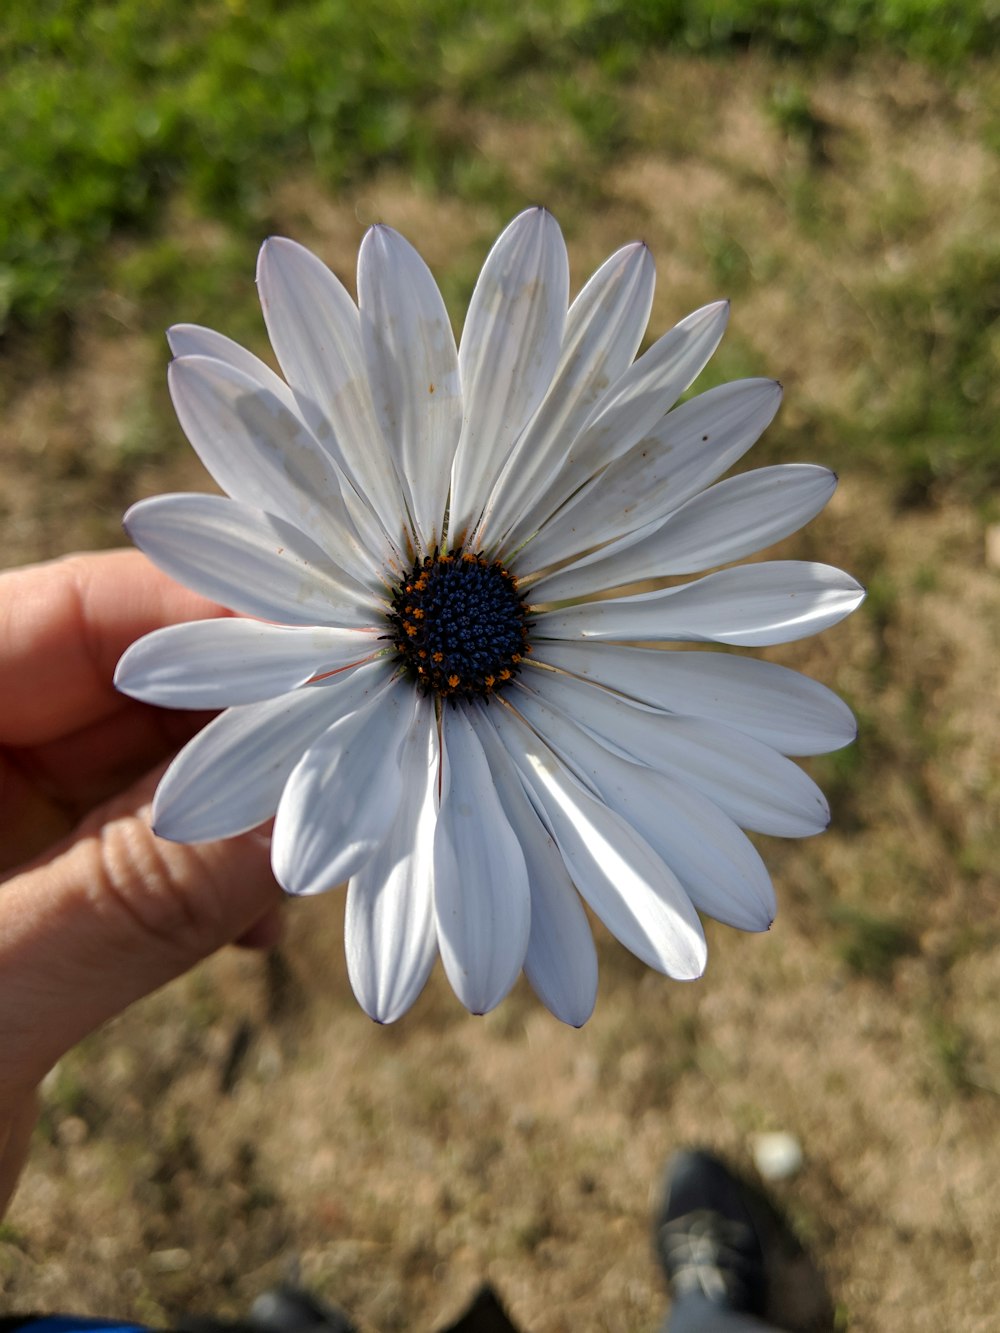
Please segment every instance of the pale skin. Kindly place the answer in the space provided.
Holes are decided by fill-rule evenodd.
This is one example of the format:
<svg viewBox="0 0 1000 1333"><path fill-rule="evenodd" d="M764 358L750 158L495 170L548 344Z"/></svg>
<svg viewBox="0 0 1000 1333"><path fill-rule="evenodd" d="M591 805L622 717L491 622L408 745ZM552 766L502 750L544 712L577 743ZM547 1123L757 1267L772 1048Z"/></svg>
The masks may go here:
<svg viewBox="0 0 1000 1333"><path fill-rule="evenodd" d="M116 660L132 640L161 625L225 614L219 607L169 581L136 551L84 554L0 574L0 1214L13 1194L35 1120L36 1087L54 1063L88 1032L230 942L265 948L277 940L280 892L270 871L267 839L259 831L221 842L187 846L156 838L149 825L151 794L166 762L208 716L157 709L125 698L111 684Z"/></svg>

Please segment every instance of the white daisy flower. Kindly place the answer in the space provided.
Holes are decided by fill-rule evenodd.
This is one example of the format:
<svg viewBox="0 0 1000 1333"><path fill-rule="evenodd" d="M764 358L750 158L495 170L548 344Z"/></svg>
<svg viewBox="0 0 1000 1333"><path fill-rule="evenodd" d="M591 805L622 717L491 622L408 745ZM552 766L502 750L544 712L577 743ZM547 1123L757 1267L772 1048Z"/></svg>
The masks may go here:
<svg viewBox="0 0 1000 1333"><path fill-rule="evenodd" d="M516 217L487 256L458 347L431 272L404 238L384 225L369 230L359 255L357 306L322 261L289 239L267 241L256 275L267 328L285 379L220 333L184 324L171 330L170 388L180 423L225 496L176 493L139 502L125 517L130 537L163 571L242 616L171 626L142 638L123 655L115 680L131 696L167 707L225 709L173 761L155 793L153 824L160 837L189 842L234 836L271 818L274 874L290 894L311 895L347 881L346 948L350 980L363 1009L382 1023L401 1017L422 990L438 953L459 1000L477 1014L497 1006L523 969L544 1004L565 1023L582 1025L596 1002L597 959L584 904L647 965L679 979L700 976L707 956L699 912L746 930L766 930L776 909L768 873L743 829L794 838L823 830L830 814L819 788L786 756L830 752L854 739L852 714L828 689L784 667L715 650L665 652L635 645L672 641L756 647L795 640L838 622L863 600L858 582L828 565L782 560L720 569L791 534L826 505L837 479L824 467L768 466L717 482L768 426L780 403L780 385L758 378L727 384L674 406L718 346L729 312L722 301L692 313L635 360L651 308L655 269L646 247L633 243L610 257L570 305L566 248L554 218L539 208ZM651 579L667 586L636 593L628 586Z"/></svg>

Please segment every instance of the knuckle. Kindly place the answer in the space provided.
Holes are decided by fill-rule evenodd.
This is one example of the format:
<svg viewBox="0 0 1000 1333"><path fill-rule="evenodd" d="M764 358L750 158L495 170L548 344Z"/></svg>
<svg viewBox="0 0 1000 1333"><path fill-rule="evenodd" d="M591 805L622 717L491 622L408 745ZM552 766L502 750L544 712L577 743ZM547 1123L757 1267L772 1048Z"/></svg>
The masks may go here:
<svg viewBox="0 0 1000 1333"><path fill-rule="evenodd" d="M109 926L120 936L126 949L153 944L168 958L185 966L205 956L226 943L225 916L218 886L197 848L162 842L137 819L116 820L101 829L97 873L93 887L94 897Z"/></svg>

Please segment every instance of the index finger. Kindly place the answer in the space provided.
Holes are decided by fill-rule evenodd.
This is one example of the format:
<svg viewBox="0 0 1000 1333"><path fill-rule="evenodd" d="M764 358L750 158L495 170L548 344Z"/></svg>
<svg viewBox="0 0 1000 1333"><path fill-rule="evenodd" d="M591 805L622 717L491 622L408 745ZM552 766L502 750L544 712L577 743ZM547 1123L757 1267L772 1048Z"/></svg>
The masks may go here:
<svg viewBox="0 0 1000 1333"><path fill-rule="evenodd" d="M111 681L118 657L135 638L166 624L229 614L219 606L173 582L138 551L122 550L76 555L0 573L0 743L18 746L42 744L110 714L123 703Z"/></svg>

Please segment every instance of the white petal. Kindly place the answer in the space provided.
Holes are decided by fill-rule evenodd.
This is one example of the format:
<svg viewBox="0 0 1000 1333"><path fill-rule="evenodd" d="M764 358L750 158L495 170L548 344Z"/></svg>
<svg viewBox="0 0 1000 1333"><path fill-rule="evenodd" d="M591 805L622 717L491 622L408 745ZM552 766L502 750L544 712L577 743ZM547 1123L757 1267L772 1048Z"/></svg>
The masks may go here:
<svg viewBox="0 0 1000 1333"><path fill-rule="evenodd" d="M621 790L628 794L622 805L608 801L623 811L673 870L695 907L718 921L743 931L760 932L769 929L777 911L775 894L768 870L759 853L736 823L707 798L688 786L642 767L628 764L618 772L631 780L622 782Z"/></svg>
<svg viewBox="0 0 1000 1333"><path fill-rule="evenodd" d="M342 539L337 545L329 536L324 536L324 545L335 553L340 563L352 572L361 570L360 578L373 572L376 578L383 577L387 565L401 566L398 553L392 551L383 527L366 501L344 480L338 505L331 506L328 515L329 524ZM350 547L350 561L341 553L344 546ZM397 509L402 516L402 495Z"/></svg>
<svg viewBox="0 0 1000 1333"><path fill-rule="evenodd" d="M751 736L785 755L824 754L853 742L858 731L851 710L827 687L779 664L722 652L686 651L668 652L615 645L548 641L539 647L538 659L655 708L713 720Z"/></svg>
<svg viewBox="0 0 1000 1333"><path fill-rule="evenodd" d="M704 971L706 948L700 920L674 874L628 823L582 786L542 741L510 709L500 708L494 723L544 819L579 892L602 921L626 947L649 966L679 979L694 979Z"/></svg>
<svg viewBox="0 0 1000 1333"><path fill-rule="evenodd" d="M750 737L704 719L656 712L569 677L550 672L533 671L529 682L538 693L618 752L703 793L742 827L783 837L807 836L824 830L829 822L829 809L820 789L795 763Z"/></svg>
<svg viewBox="0 0 1000 1333"><path fill-rule="evenodd" d="M664 574L690 573L742 559L785 538L809 522L825 507L837 487L837 475L825 467L803 464L790 464L758 469L724 481L686 502L679 511L672 513L656 546Z"/></svg>
<svg viewBox="0 0 1000 1333"><path fill-rule="evenodd" d="M578 1028L591 1016L596 1001L598 978L597 954L587 916L556 845L530 803L514 767L492 724L491 715L480 707L471 716L490 766L498 795L524 854L531 890L531 922L524 971L535 992L550 1011L563 1022Z"/></svg>
<svg viewBox="0 0 1000 1333"><path fill-rule="evenodd" d="M747 646L764 646L794 641L819 632L841 621L863 601L866 591L851 576L830 566L798 561L774 561L745 565L711 574L695 582L666 590L588 603L535 616L539 635L554 637L578 637L586 640L673 641L704 641Z"/></svg>
<svg viewBox="0 0 1000 1333"><path fill-rule="evenodd" d="M604 556L631 546L735 463L753 445L773 419L781 400L781 386L770 380L749 380L721 386L679 406L623 456L577 493L531 542L528 558L535 568L564 560L577 553L610 541Z"/></svg>
<svg viewBox="0 0 1000 1333"><path fill-rule="evenodd" d="M433 847L437 813L437 784L439 765L435 717L430 701L422 700L398 758L403 779L402 799L388 835L368 862L349 880L345 920L345 946L350 982L359 1003L368 1015L380 1023L394 1022L408 1010L424 987L438 951L433 902Z"/></svg>
<svg viewBox="0 0 1000 1333"><path fill-rule="evenodd" d="M261 701L291 691L318 674L357 664L385 647L372 632L322 627L286 628L240 619L216 619L168 626L150 633L131 645L119 661L114 678L115 687L134 698L166 707L197 709L222 708Z"/></svg>
<svg viewBox="0 0 1000 1333"><path fill-rule="evenodd" d="M171 327L166 334L173 357L204 356L225 362L248 376L279 399L294 415L300 415L294 395L288 386L267 364L236 342L213 330L193 324L179 324Z"/></svg>
<svg viewBox="0 0 1000 1333"><path fill-rule="evenodd" d="M305 424L275 393L239 368L217 359L201 356L188 356L174 360L168 368L168 383L178 418L193 447L219 486L234 499L285 519L355 569L372 567L346 518L337 471Z"/></svg>
<svg viewBox="0 0 1000 1333"><path fill-rule="evenodd" d="M591 786L605 802L628 821L672 870L696 908L736 928L753 931L767 930L776 911L773 887L762 859L737 825L704 796L650 768L620 758L523 685L509 695L511 702L580 778Z"/></svg>
<svg viewBox="0 0 1000 1333"><path fill-rule="evenodd" d="M445 970L456 995L471 1012L484 1013L496 1006L514 984L524 962L530 932L530 893L524 855L496 792L489 764L463 707L442 710L444 786L435 840L435 906L439 945Z"/></svg>
<svg viewBox="0 0 1000 1333"><path fill-rule="evenodd" d="M176 494L153 497L135 505L125 514L124 526L132 541L168 575L205 596L242 614L292 625L334 624L354 628L373 627L384 623L385 608L373 594L336 566L312 540L290 524L274 516L218 495Z"/></svg>
<svg viewBox="0 0 1000 1333"><path fill-rule="evenodd" d="M284 784L310 743L346 711L355 707L359 687L368 688L373 679L385 679L389 668L379 664L349 672L334 682L303 688L268 702L232 708L221 714L180 751L168 768L157 789L153 805L153 827L157 835L174 841L193 842L229 837L257 826L275 813Z"/></svg>
<svg viewBox="0 0 1000 1333"><path fill-rule="evenodd" d="M311 512L326 495L339 495L340 485L333 467L300 417L269 389L241 369L211 356L186 356L173 360L168 368L168 385L178 418L193 447L219 486L233 498L267 510L307 529Z"/></svg>
<svg viewBox="0 0 1000 1333"><path fill-rule="evenodd" d="M571 306L567 316L560 361L544 400L514 447L492 492L475 546L496 547L529 504L549 482L599 397L631 364L648 321L655 282L655 267L649 250L643 243L634 243L613 254L591 278Z"/></svg>
<svg viewBox="0 0 1000 1333"><path fill-rule="evenodd" d="M627 452L655 428L681 394L699 374L719 344L728 319L729 305L723 300L693 312L660 339L626 371L597 404L589 420L574 441L565 461L550 486L545 489L508 536L507 547L515 547L532 535L575 492L594 475Z"/></svg>
<svg viewBox="0 0 1000 1333"><path fill-rule="evenodd" d="M401 800L403 781L399 763L400 748L412 722L417 694L407 683L386 680L375 675L363 701L315 740L291 773L278 804L272 838L272 864L277 880L288 893L307 896L332 889L362 868L387 835Z"/></svg>
<svg viewBox="0 0 1000 1333"><path fill-rule="evenodd" d="M391 541L398 546L402 536L402 506L399 480L372 404L362 343L359 311L333 272L306 248L285 238L271 238L262 246L258 260L257 279L263 313L274 350L307 424L356 490L370 504Z"/></svg>
<svg viewBox="0 0 1000 1333"><path fill-rule="evenodd" d="M426 264L404 238L387 226L375 226L366 233L359 256L358 287L362 333L374 406L384 436L396 460L398 472L407 485L412 516L425 549L430 550L442 540L451 466L462 426L462 398L455 341L443 299Z"/></svg>
<svg viewBox="0 0 1000 1333"><path fill-rule="evenodd" d="M554 218L538 207L520 214L505 230L490 251L473 293L461 340L459 355L465 419L452 474L451 527L454 540L476 522L513 445L542 399L558 366L568 305L569 277L565 245Z"/></svg>
<svg viewBox="0 0 1000 1333"><path fill-rule="evenodd" d="M647 508L636 516L640 520L674 510L721 476L751 448L775 417L784 395L780 382L764 378L752 378L721 384L677 406L650 434L650 449L646 450L644 441L633 452L629 465L634 481L632 498L644 497ZM627 470L624 457L614 471Z"/></svg>
<svg viewBox="0 0 1000 1333"><path fill-rule="evenodd" d="M611 555L603 551L534 584L531 595L539 600L553 601L576 597L642 580L689 574L744 558L788 536L816 516L832 496L837 482L836 474L819 466L788 464L749 472L719 483L691 499L664 521L658 519L641 539Z"/></svg>

